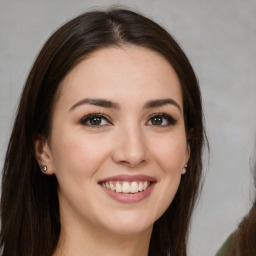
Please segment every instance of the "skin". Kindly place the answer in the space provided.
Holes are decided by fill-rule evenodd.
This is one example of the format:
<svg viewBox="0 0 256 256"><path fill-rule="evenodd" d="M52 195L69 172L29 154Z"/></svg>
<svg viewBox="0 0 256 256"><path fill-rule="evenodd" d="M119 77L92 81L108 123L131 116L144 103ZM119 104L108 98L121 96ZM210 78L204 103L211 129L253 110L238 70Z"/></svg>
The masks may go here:
<svg viewBox="0 0 256 256"><path fill-rule="evenodd" d="M181 87L176 73L164 57L153 51L145 48L134 46L125 46L121 48L110 47L98 50L88 56L82 61L69 73L60 86L60 94L54 107L51 136L46 140L39 138L35 141L36 156L40 166L46 165L48 169L46 175L56 175L59 184L58 193L60 206L61 232L59 243L54 255L105 255L141 255L147 255L153 224L164 212L173 200L190 154L186 138L183 114ZM123 174L128 175L144 174L155 178L156 182L149 196L143 200L135 203L121 203L109 196L98 182L109 177ZM102 99L114 102L117 108L97 106L80 101L84 99ZM161 106L145 107L148 101L170 99L175 103L166 103ZM99 125L92 125L92 119L86 119L88 114L102 114L107 117L99 118ZM171 123L166 116L158 115L164 113L176 121ZM156 118L161 121L155 123Z"/></svg>

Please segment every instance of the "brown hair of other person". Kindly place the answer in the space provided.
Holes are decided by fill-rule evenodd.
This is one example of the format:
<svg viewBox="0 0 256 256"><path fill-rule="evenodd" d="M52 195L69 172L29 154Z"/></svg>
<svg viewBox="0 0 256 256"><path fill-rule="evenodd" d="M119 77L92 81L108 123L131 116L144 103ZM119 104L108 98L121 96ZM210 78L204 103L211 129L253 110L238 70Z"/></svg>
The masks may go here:
<svg viewBox="0 0 256 256"><path fill-rule="evenodd" d="M231 249L232 255L237 256L251 256L256 255L256 197L252 206L249 212L244 218L239 225L238 229L234 234L234 238L231 245ZM256 164L254 168L255 180L255 189L256 187Z"/></svg>

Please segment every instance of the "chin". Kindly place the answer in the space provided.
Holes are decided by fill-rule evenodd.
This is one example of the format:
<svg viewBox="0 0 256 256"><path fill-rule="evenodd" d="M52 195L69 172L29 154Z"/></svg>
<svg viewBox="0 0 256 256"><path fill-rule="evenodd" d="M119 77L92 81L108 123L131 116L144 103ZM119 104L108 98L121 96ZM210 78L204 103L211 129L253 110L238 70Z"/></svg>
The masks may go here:
<svg viewBox="0 0 256 256"><path fill-rule="evenodd" d="M143 232L147 230L152 229L155 220L156 219L152 218L152 211L151 214L147 215L138 214L130 212L131 211L125 212L122 211L112 216L114 218L109 218L104 220L108 222L104 224L107 226L107 229L111 230L113 233L127 235L131 234L135 234Z"/></svg>
<svg viewBox="0 0 256 256"><path fill-rule="evenodd" d="M114 227L112 226L110 231L115 234L122 235L132 235L141 234L146 231L151 230L152 230L153 226L153 224L145 226L144 226L133 224L134 225L120 226L121 225Z"/></svg>

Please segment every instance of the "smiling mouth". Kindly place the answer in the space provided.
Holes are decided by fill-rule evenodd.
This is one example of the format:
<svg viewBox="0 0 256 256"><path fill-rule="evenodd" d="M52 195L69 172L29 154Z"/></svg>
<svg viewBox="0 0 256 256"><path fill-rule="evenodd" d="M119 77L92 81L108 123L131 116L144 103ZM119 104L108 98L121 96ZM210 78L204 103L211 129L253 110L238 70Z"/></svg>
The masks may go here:
<svg viewBox="0 0 256 256"><path fill-rule="evenodd" d="M132 182L124 181L104 181L106 182L101 182L101 186L109 190L114 191L118 193L131 194L138 193L146 190L152 183L153 182L147 181L130 181Z"/></svg>

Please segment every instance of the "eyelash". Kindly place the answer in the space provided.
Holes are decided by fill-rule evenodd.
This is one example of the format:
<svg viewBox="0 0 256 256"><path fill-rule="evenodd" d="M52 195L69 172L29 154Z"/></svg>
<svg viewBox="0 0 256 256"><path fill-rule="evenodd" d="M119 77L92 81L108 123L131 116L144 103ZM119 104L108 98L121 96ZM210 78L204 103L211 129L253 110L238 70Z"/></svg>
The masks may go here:
<svg viewBox="0 0 256 256"><path fill-rule="evenodd" d="M102 113L92 113L85 116L80 119L79 123L85 126L88 126L98 128L104 126L109 126L114 124L111 122L109 117ZM177 121L176 119L175 119L170 115L166 113L155 113L151 115L146 123L146 125L150 125L160 127L166 127L176 125ZM152 119L155 118L160 118L160 122L163 122L163 119L167 120L167 124L162 125L162 123L159 125L155 125L152 123ZM98 118L100 124L95 124L89 123L87 122L91 122L93 118ZM104 120L108 123L102 125L102 120ZM151 124L147 124L150 122L151 122Z"/></svg>
<svg viewBox="0 0 256 256"><path fill-rule="evenodd" d="M100 113L93 113L89 114L85 116L80 119L79 123L86 126L96 127L97 128L102 126L106 126L113 125L112 122L111 122L109 117L104 114ZM99 124L89 124L86 122L92 121L93 118L99 118L101 123L102 119L106 119L104 120L109 124L103 124L105 125Z"/></svg>
<svg viewBox="0 0 256 256"><path fill-rule="evenodd" d="M151 123L153 118L161 118L162 120L165 119L167 120L167 124L161 125L163 124L159 125L155 125L151 124L152 126L165 127L172 126L176 125L177 121L176 119L175 119L170 115L166 113L160 112L161 113L156 113L152 114L147 122L148 123L151 119Z"/></svg>

